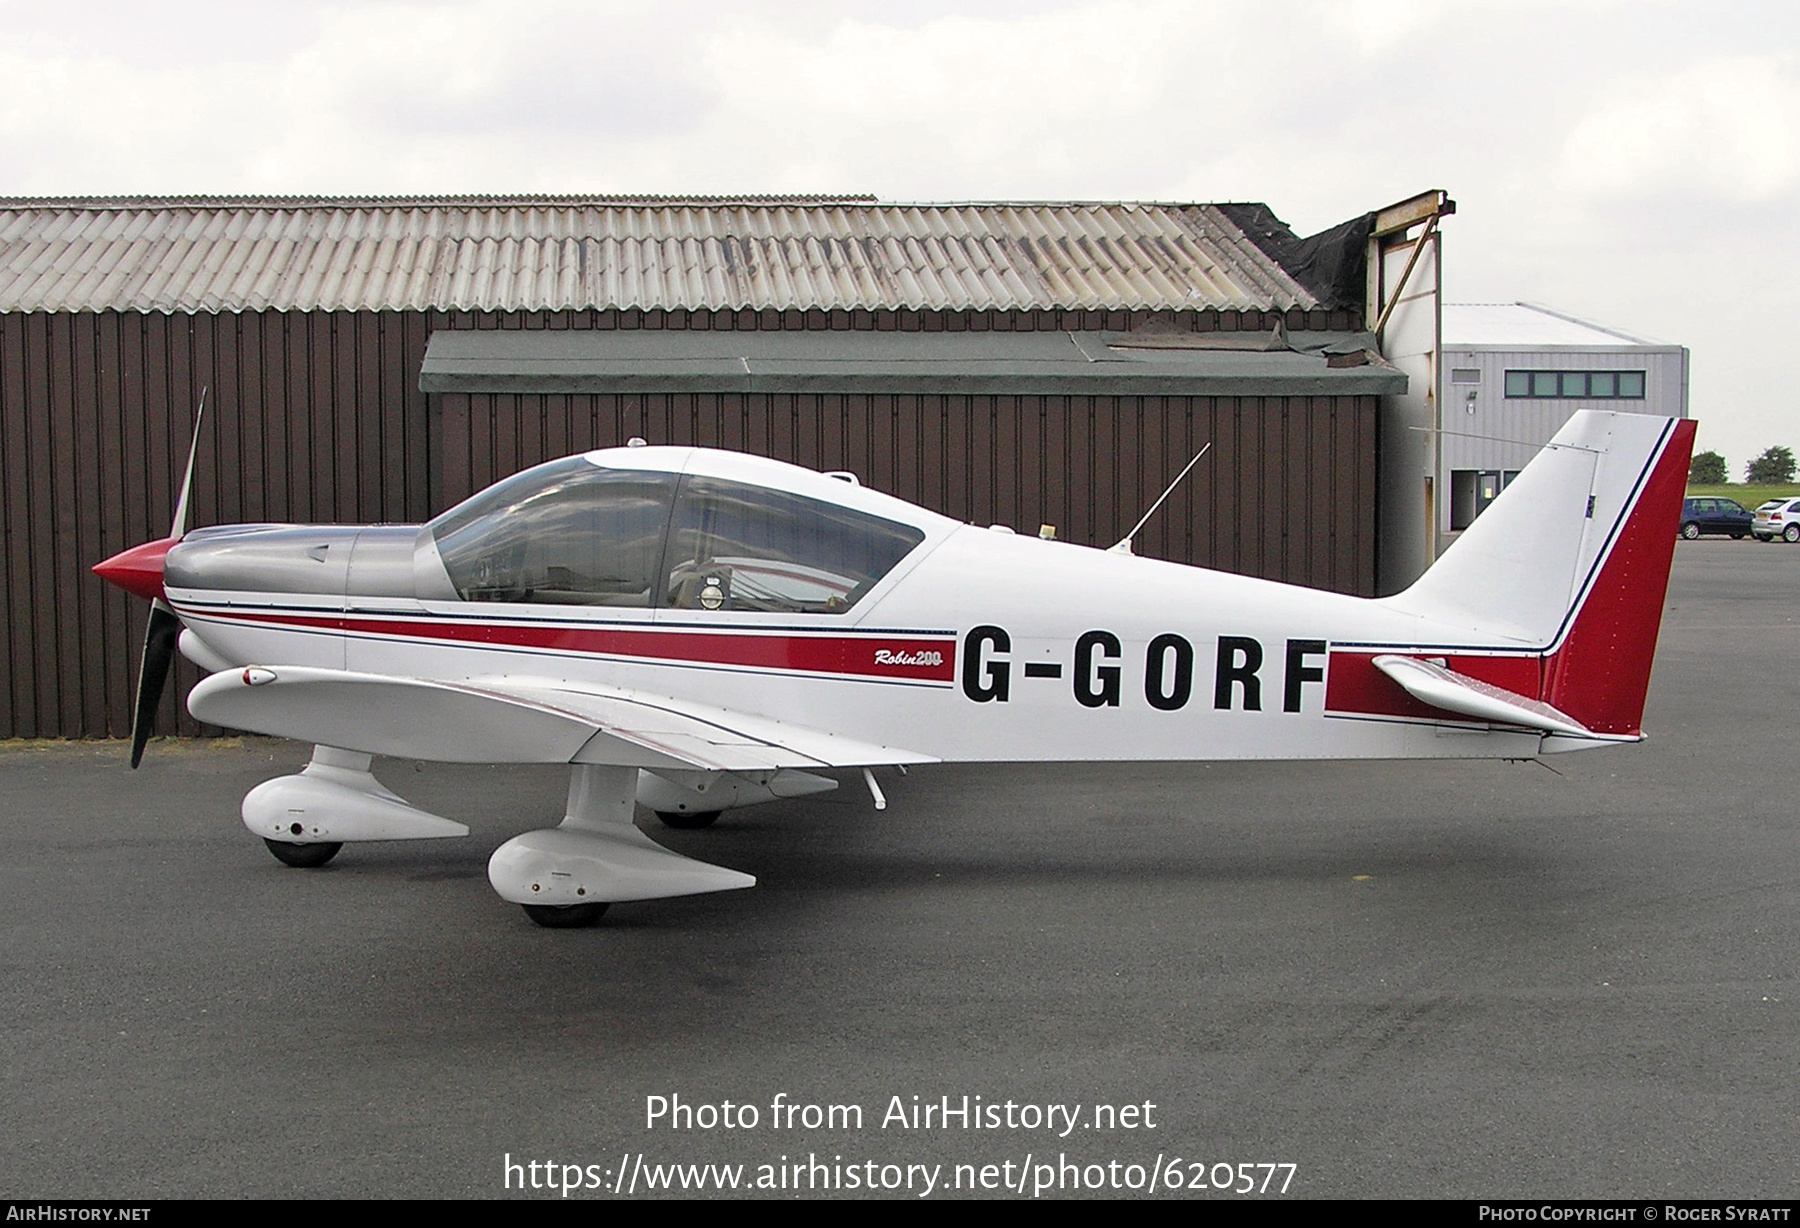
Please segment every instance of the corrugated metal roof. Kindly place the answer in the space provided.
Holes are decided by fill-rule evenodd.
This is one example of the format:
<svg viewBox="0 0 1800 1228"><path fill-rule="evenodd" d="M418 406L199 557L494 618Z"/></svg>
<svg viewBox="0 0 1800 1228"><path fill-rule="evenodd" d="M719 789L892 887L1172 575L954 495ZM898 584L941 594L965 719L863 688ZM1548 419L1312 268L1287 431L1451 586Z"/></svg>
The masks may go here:
<svg viewBox="0 0 1800 1228"><path fill-rule="evenodd" d="M881 204L868 197L544 197L339 198L271 197L0 199L0 311L235 311L268 309L477 310L826 308L913 309L1279 309L1315 307L1318 301L1212 204L1034 203Z"/></svg>

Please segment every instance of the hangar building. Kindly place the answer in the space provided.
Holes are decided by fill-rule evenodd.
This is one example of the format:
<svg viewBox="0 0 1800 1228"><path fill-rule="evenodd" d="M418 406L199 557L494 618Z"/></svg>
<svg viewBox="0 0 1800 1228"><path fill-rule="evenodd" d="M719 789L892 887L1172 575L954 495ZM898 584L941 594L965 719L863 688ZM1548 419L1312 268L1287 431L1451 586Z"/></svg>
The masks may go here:
<svg viewBox="0 0 1800 1228"><path fill-rule="evenodd" d="M576 197L0 199L0 476L4 497L0 737L124 735L146 609L87 573L92 562L167 531L200 393L209 395L194 495L195 523L423 521L496 478L541 460L629 439L719 445L859 474L865 482L950 515L1105 547L1115 542L1204 443L1213 451L1137 539L1139 553L1360 594L1398 586L1423 564L1387 565L1394 526L1415 526L1416 489L1388 492L1389 434L1433 399L1437 220L1454 206L1435 191L1301 240L1262 205L1133 203L886 204L869 197L621 198ZM193 728L176 701L196 677L184 662L161 724Z"/></svg>
<svg viewBox="0 0 1800 1228"><path fill-rule="evenodd" d="M1519 470L1577 410L1599 408L1688 417L1688 352L1685 347L1658 343L1528 303L1442 305L1442 333L1446 384L1438 488L1448 493L1439 510L1440 543L1446 545L1482 511Z"/></svg>

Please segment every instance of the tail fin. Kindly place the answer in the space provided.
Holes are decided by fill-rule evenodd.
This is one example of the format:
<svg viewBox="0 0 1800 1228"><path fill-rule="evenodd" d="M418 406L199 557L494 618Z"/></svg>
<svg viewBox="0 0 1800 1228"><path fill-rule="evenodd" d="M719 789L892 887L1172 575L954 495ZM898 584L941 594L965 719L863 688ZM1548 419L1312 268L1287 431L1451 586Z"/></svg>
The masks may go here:
<svg viewBox="0 0 1800 1228"><path fill-rule="evenodd" d="M1400 607L1490 636L1496 633L1540 651L1540 699L1597 733L1634 736L1639 730L1662 613L1695 430L1694 422L1633 413L1586 411L1577 414L1425 575L1392 602Z"/></svg>

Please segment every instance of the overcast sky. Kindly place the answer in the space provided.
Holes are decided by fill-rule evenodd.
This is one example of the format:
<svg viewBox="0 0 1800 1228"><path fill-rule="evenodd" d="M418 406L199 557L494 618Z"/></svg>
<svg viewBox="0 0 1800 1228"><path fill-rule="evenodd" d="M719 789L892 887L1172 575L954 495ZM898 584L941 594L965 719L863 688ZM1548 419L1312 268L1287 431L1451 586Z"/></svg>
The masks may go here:
<svg viewBox="0 0 1800 1228"><path fill-rule="evenodd" d="M616 193L865 192L900 201L1018 198L1264 201L1303 235L1427 188L1446 188L1460 205L1445 227L1445 284L1450 301L1532 301L1692 350L1692 411L1701 422L1700 447L1723 451L1734 469L1774 442L1800 448L1800 385L1792 348L1800 207L1800 5L1750 2L1336 0L1274 4L1032 2L667 3L500 0L421 2L0 3L0 194L589 192Z"/></svg>

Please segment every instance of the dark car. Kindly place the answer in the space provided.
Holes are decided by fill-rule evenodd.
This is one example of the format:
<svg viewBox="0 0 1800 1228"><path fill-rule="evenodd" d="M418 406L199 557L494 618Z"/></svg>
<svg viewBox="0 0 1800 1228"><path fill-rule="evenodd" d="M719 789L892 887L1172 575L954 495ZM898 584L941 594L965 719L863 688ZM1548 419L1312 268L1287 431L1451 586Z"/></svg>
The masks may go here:
<svg viewBox="0 0 1800 1228"><path fill-rule="evenodd" d="M1683 538L1692 540L1704 535L1727 535L1735 539L1741 539L1750 534L1754 518L1753 514L1732 499L1712 497L1691 497L1684 500L1680 524L1680 533Z"/></svg>

